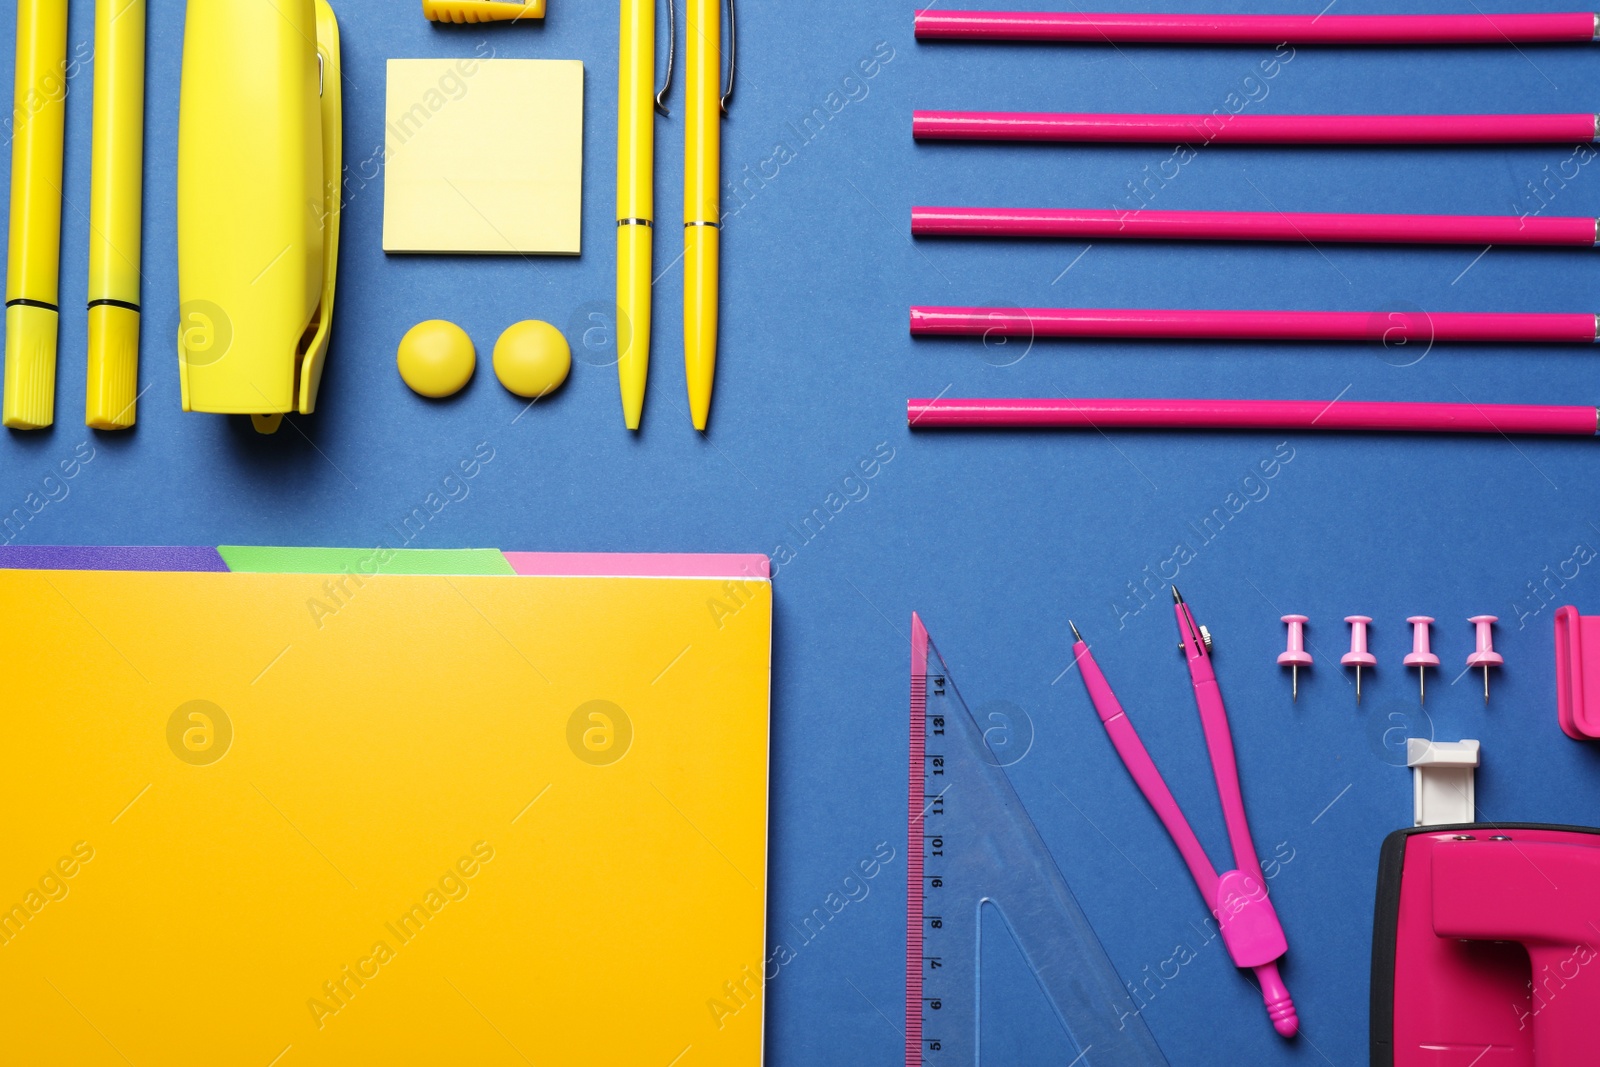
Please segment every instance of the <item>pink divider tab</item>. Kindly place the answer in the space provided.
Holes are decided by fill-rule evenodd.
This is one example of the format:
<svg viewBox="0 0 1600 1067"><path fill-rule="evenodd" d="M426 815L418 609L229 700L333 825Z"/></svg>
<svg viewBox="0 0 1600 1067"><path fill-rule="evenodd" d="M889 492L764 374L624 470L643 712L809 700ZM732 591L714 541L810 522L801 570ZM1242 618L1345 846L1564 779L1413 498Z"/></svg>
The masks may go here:
<svg viewBox="0 0 1600 1067"><path fill-rule="evenodd" d="M771 565L768 557L757 554L622 553L503 552L505 558L518 576L567 577L679 578L771 580Z"/></svg>

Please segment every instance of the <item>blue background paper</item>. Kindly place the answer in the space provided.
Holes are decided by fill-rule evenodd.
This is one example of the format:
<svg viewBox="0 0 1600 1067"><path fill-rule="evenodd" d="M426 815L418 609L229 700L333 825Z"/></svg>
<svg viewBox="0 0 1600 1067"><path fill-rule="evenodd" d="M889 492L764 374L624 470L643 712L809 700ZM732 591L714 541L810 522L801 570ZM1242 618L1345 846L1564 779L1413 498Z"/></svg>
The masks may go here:
<svg viewBox="0 0 1600 1067"><path fill-rule="evenodd" d="M725 134L724 320L713 429L703 438L689 429L681 368L681 114L659 123L657 332L644 432L623 432L606 323L612 303L616 5L554 0L544 25L435 28L408 1L342 0L348 181L336 327L318 414L259 438L244 421L178 411L174 161L183 5L154 0L150 22L143 395L133 433L84 431L84 305L93 30L91 4L72 4L71 46L83 60L70 91L57 427L0 439L0 499L12 544L316 544L571 550L768 551L778 559L769 941L790 950L768 987L768 1062L778 1066L898 1063L901 1055L908 618L920 610L974 710L1009 710L1033 744L1012 778L1123 977L1143 982L1205 914L1171 845L1113 754L1070 667L1066 617L1077 620L1212 854L1226 862L1220 819L1163 585L1173 575L1214 635L1258 844L1292 945L1285 973L1305 1026L1296 1044L1274 1037L1255 993L1214 942L1149 998L1143 1015L1174 1065L1365 1063L1369 940L1377 847L1411 813L1406 734L1485 742L1477 796L1484 819L1596 824L1597 755L1556 729L1550 618L1560 602L1600 611L1600 503L1593 441L1300 434L908 434L907 396L1189 396L1593 403L1593 353L1575 348L1085 343L911 342L905 316L911 303L1593 312L1598 268L1590 250L918 241L907 237L913 203L1107 207L1172 154L1172 147L915 145L909 134L913 107L1208 112L1238 93L1252 113L1592 111L1592 48L1301 49L1263 80L1273 48L1026 47L913 42L910 3L743 4L739 90ZM580 58L586 65L585 253L577 259L391 258L381 252L384 60L471 55L484 47L503 57ZM1490 213L1539 210L1528 183L1545 183L1546 214L1600 215L1600 168L1567 144L1508 148L1206 148L1160 190L1152 208ZM526 411L486 368L457 400L428 403L404 389L392 360L408 326L434 315L460 322L486 356L501 329L526 317L567 328L580 360L565 390ZM984 993L992 1064L1062 1062L1030 979L999 945ZM1475 676L1460 677L1478 612L1496 612L1506 664L1485 710ZM1371 614L1378 669L1360 709L1339 666L1349 613ZM1275 661L1285 612L1307 613L1316 662L1295 705ZM869 889L809 935L802 924L885 841L895 857ZM1435 648L1445 660L1419 713L1405 616L1436 614ZM485 445L494 457L469 481L446 480ZM1384 12L1377 0L1342 0L1332 14ZM1285 0L1274 9L1315 14L1323 1ZM449 503L402 532L431 495ZM69 481L51 473L88 450Z"/></svg>

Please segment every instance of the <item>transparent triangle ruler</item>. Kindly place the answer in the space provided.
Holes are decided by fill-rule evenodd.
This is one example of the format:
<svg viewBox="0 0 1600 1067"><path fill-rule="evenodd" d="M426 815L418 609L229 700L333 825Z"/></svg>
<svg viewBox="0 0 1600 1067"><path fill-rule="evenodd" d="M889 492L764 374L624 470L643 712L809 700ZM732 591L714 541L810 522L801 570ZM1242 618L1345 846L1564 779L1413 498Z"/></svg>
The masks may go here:
<svg viewBox="0 0 1600 1067"><path fill-rule="evenodd" d="M1076 1046L1070 1067L1164 1067L1167 1063L1013 788L1003 766L992 753L919 618L913 614L910 725L906 1019L905 1067L979 1067L982 910L996 907L1063 1030Z"/></svg>

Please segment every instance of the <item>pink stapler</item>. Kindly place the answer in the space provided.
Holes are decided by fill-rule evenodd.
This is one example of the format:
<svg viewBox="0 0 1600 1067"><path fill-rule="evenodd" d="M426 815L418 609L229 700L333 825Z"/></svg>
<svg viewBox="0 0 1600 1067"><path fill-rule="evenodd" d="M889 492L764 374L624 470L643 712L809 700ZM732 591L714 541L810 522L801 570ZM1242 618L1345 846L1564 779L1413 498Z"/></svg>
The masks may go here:
<svg viewBox="0 0 1600 1067"><path fill-rule="evenodd" d="M1376 904L1371 991L1371 1067L1563 1067L1600 1061L1600 830L1565 826L1467 824L1402 830L1388 836L1382 848Z"/></svg>

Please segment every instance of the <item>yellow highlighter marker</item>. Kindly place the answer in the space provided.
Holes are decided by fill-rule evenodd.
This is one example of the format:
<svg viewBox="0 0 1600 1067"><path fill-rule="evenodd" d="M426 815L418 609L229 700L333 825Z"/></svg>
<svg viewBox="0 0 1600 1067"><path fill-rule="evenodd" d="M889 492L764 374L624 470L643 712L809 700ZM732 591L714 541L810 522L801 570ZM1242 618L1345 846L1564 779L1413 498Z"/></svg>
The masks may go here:
<svg viewBox="0 0 1600 1067"><path fill-rule="evenodd" d="M651 313L654 147L654 109L659 100L652 93L655 59L655 0L622 0L619 99L617 225L617 321L618 371L625 424L630 431L639 429L647 380L651 325Z"/></svg>
<svg viewBox="0 0 1600 1067"><path fill-rule="evenodd" d="M726 91L722 89L721 0L688 0L686 21L687 99L685 170L685 355L688 397L694 428L704 432L709 418L715 370L718 326L718 285L720 237L720 120L732 95L733 65L731 61ZM733 0L729 0L730 32L734 24Z"/></svg>
<svg viewBox="0 0 1600 1067"><path fill-rule="evenodd" d="M88 299L88 370L86 425L101 430L125 429L135 424L140 335L142 170L145 61L146 0L97 0Z"/></svg>
<svg viewBox="0 0 1600 1067"><path fill-rule="evenodd" d="M52 424L59 311L59 273L66 74L67 3L63 0L18 0L15 93L12 136L12 185L6 301L6 346L3 411L4 426L18 429L39 429Z"/></svg>

